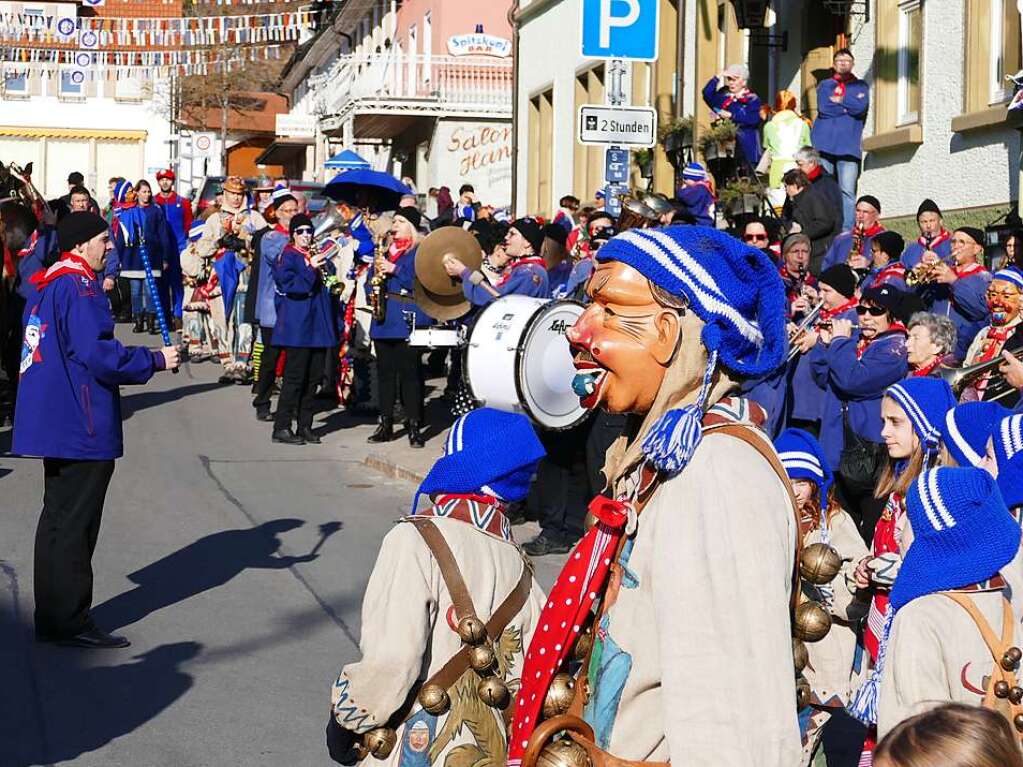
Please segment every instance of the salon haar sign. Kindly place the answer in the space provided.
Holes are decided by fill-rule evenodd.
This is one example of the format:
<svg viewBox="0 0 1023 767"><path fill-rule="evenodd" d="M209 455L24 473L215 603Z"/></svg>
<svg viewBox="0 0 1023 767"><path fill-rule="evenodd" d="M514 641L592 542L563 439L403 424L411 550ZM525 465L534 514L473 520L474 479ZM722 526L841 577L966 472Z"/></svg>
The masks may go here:
<svg viewBox="0 0 1023 767"><path fill-rule="evenodd" d="M511 52L511 40L483 33L469 33L450 37L447 42L449 53L453 56L481 55L504 58L509 56Z"/></svg>

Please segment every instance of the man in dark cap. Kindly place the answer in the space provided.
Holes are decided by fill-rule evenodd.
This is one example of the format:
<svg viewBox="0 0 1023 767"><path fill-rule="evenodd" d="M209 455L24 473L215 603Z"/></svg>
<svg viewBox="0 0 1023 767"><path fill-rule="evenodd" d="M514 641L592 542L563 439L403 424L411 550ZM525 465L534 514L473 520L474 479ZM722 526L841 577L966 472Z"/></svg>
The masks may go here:
<svg viewBox="0 0 1023 767"><path fill-rule="evenodd" d="M917 222L921 235L906 247L901 260L907 271L911 270L922 261L940 261L951 263L951 234L943 225L942 211L932 199L925 199L917 209Z"/></svg>
<svg viewBox="0 0 1023 767"><path fill-rule="evenodd" d="M471 303L478 306L485 305L502 296L515 294L536 297L549 297L549 283L545 263L540 254L544 237L543 228L537 220L527 217L513 221L505 238L505 252L512 261L495 285L491 285L481 271L472 271L456 258L445 260L445 269L450 276L462 278L464 294Z"/></svg>
<svg viewBox="0 0 1023 767"><path fill-rule="evenodd" d="M76 171L70 173L67 179L69 189L68 193L53 201L50 204L56 215L58 221L72 211L71 199L76 190L84 187L85 181L83 174ZM88 199L88 206L86 209L99 215L100 211L99 206L89 193L86 191Z"/></svg>
<svg viewBox="0 0 1023 767"><path fill-rule="evenodd" d="M860 282L860 288L877 287L886 284L892 285L901 291L908 291L905 280L906 270L900 259L905 246L905 242L902 236L896 232L885 230L876 235L871 242L871 258L870 269Z"/></svg>
<svg viewBox="0 0 1023 767"><path fill-rule="evenodd" d="M44 458L44 502L35 541L35 624L37 639L86 648L126 647L127 639L105 633L91 621L92 581L91 559L97 538L105 496L117 458L124 454L118 385L146 383L156 371L177 367L178 351L174 346L155 351L140 347L123 347L114 336L114 321L100 281L111 245L106 220L90 211L66 214L56 228L61 251L59 261L30 278L38 292L27 310L12 450L17 455Z"/></svg>
<svg viewBox="0 0 1023 767"><path fill-rule="evenodd" d="M844 232L835 237L823 260L822 270L840 263L848 263L854 270L863 273L869 270L871 257L871 239L885 229L880 223L881 203L875 196L867 194L860 197L855 204L855 223L852 229Z"/></svg>

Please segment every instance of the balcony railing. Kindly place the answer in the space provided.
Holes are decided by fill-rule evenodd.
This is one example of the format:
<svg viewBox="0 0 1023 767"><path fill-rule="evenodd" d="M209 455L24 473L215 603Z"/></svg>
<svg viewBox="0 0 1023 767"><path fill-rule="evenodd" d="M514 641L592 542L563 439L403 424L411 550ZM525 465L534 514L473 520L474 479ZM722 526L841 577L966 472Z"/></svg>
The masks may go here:
<svg viewBox="0 0 1023 767"><path fill-rule="evenodd" d="M422 113L433 114L446 113L510 113L512 97L512 65L510 60L481 57L466 57L409 55L399 54L342 56L322 82L324 105L328 114L343 115L351 111Z"/></svg>

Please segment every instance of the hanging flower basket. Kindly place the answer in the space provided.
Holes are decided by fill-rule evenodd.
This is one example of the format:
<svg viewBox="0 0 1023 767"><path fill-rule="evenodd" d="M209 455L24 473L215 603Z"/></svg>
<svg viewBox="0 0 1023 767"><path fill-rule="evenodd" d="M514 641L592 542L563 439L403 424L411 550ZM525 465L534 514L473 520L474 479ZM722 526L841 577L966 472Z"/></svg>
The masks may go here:
<svg viewBox="0 0 1023 767"><path fill-rule="evenodd" d="M758 213L761 207L761 194L759 186L749 179L740 178L730 182L722 188L719 194L719 199L723 207L733 216Z"/></svg>

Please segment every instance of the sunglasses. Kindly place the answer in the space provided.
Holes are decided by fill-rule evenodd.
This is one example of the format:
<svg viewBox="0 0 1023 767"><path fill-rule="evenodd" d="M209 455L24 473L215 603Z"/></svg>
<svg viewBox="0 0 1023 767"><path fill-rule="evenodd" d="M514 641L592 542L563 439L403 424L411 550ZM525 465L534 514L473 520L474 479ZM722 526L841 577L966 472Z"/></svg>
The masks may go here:
<svg viewBox="0 0 1023 767"><path fill-rule="evenodd" d="M872 316L879 317L888 313L886 308L878 306L870 306L858 305L855 310L858 315L862 316L869 313Z"/></svg>
<svg viewBox="0 0 1023 767"><path fill-rule="evenodd" d="M763 241L767 241L769 238L767 234L748 234L744 235L744 242Z"/></svg>
<svg viewBox="0 0 1023 767"><path fill-rule="evenodd" d="M312 227L308 227L302 226L304 227L297 227L294 233L296 235L312 234L314 231Z"/></svg>

